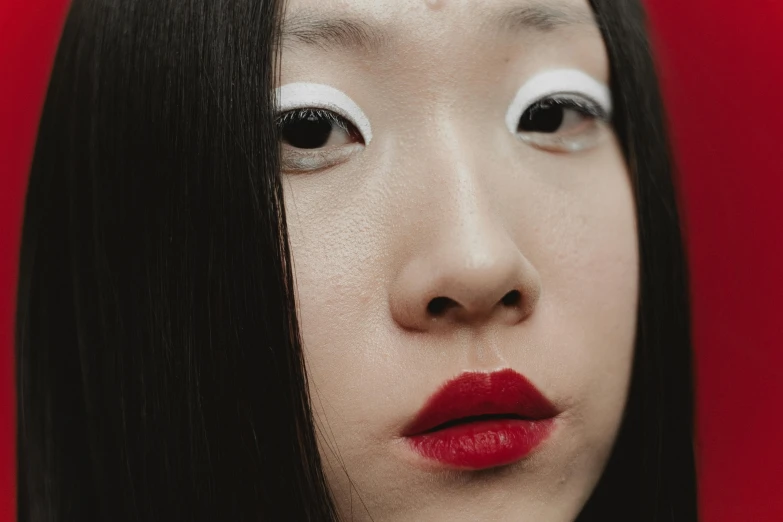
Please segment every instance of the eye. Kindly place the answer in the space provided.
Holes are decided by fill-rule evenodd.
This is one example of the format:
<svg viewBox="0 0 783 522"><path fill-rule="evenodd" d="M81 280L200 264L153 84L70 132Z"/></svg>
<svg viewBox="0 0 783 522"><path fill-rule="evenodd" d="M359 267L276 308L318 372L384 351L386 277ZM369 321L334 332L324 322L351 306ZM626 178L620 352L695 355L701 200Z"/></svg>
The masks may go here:
<svg viewBox="0 0 783 522"><path fill-rule="evenodd" d="M535 103L523 113L520 119L517 132L533 132L544 133L567 132L577 130L594 119L602 116L598 110L570 99L558 99L550 97Z"/></svg>
<svg viewBox="0 0 783 522"><path fill-rule="evenodd" d="M319 109L300 109L287 112L278 117L278 125L281 131L281 138L284 144L301 149L317 149L329 146L338 146L356 142L364 143L363 137L356 127L346 119L327 110Z"/></svg>
<svg viewBox="0 0 783 522"><path fill-rule="evenodd" d="M576 95L558 95L545 98L534 103L523 112L517 126L517 133L523 140L540 149L556 152L572 152L586 149L596 145L609 118L608 114L596 103Z"/></svg>
<svg viewBox="0 0 783 522"><path fill-rule="evenodd" d="M365 145L365 141L360 131L347 119L326 109L310 108L303 108L288 111L279 115L277 120L282 148L282 167L284 171L293 172L313 171L333 166L345 160L352 154Z"/></svg>
<svg viewBox="0 0 783 522"><path fill-rule="evenodd" d="M608 87L581 70L573 69L556 69L542 72L528 80L518 91L506 114L506 123L508 130L533 147L550 152L576 152L595 147L604 136L609 135L612 106L611 94Z"/></svg>
<svg viewBox="0 0 783 522"><path fill-rule="evenodd" d="M277 120L281 145L282 171L292 173L312 172L335 166L349 159L353 154L361 150L372 141L372 130L369 120L360 107L347 94L329 85L304 82L285 84L276 90Z"/></svg>

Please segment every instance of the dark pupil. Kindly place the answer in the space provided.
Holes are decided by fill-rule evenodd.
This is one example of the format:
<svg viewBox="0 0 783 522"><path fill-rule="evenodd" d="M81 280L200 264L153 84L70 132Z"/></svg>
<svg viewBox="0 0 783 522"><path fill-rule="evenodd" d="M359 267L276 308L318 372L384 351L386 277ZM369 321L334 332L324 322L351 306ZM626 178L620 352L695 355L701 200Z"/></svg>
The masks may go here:
<svg viewBox="0 0 783 522"><path fill-rule="evenodd" d="M518 127L518 131L546 133L553 133L557 131L563 123L564 117L564 109L561 105L544 102L535 105L527 110L521 117Z"/></svg>
<svg viewBox="0 0 783 522"><path fill-rule="evenodd" d="M333 125L331 121L316 114L311 113L305 116L289 120L282 125L282 137L285 142L294 147L304 149L313 149L323 147L327 142L333 129Z"/></svg>

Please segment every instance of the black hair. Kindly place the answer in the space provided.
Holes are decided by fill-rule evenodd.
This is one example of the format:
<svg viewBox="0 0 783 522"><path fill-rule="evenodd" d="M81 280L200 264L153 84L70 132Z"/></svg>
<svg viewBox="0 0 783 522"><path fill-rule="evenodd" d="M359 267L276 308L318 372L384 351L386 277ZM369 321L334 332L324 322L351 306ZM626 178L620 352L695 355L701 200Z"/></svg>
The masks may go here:
<svg viewBox="0 0 783 522"><path fill-rule="evenodd" d="M296 317L293 281L280 177L279 148L272 95L282 6L276 0L73 0L60 42L42 116L27 193L17 305L18 503L20 521L268 520L326 521L338 520L319 458ZM693 446L693 400L688 298L684 256L661 102L640 4L635 0L591 0L612 62L615 124L635 185L641 262L640 301L636 354L626 415L606 472L579 520L696 521L696 500Z"/></svg>
<svg viewBox="0 0 783 522"><path fill-rule="evenodd" d="M580 517L579 522L611 520L628 521L693 522L697 520L697 481L694 445L694 381L690 326L690 305L685 254L679 216L675 172L666 130L665 113L649 41L644 10L639 0L590 0L603 35L610 60L614 103L613 126L620 142L631 174L635 194L640 265L640 286L635 355L624 419L609 462L600 482Z"/></svg>

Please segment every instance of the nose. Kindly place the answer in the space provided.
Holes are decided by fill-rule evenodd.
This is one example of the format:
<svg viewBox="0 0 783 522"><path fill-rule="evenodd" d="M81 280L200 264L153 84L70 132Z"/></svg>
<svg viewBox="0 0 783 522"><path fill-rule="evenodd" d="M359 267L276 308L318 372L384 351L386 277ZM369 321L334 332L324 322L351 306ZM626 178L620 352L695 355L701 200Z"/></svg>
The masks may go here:
<svg viewBox="0 0 783 522"><path fill-rule="evenodd" d="M472 212L453 213L454 219L441 221L432 237L438 239L420 243L416 253L407 259L393 281L390 293L390 305L393 318L403 328L418 331L423 331L462 326L479 326L491 323L511 326L520 323L534 312L542 291L539 274L514 240L489 212L478 212L474 203Z"/></svg>

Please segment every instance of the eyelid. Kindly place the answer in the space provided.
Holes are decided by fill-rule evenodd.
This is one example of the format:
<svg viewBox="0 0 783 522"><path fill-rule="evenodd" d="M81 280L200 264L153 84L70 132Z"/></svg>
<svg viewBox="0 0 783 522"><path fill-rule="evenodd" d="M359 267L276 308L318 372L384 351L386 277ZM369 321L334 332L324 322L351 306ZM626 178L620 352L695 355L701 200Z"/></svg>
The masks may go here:
<svg viewBox="0 0 783 522"><path fill-rule="evenodd" d="M363 136L367 146L372 139L372 131L368 118L355 102L343 92L330 86L322 84L302 82L285 84L275 90L277 111L281 113L295 109L310 108L322 109L332 111L354 124Z"/></svg>
<svg viewBox="0 0 783 522"><path fill-rule="evenodd" d="M519 119L527 108L535 102L552 95L570 93L583 95L596 102L602 107L607 115L612 115L612 103L611 92L607 86L585 73L576 69L556 69L543 72L530 79L520 88L506 114L506 125L510 132L516 134L519 123Z"/></svg>

